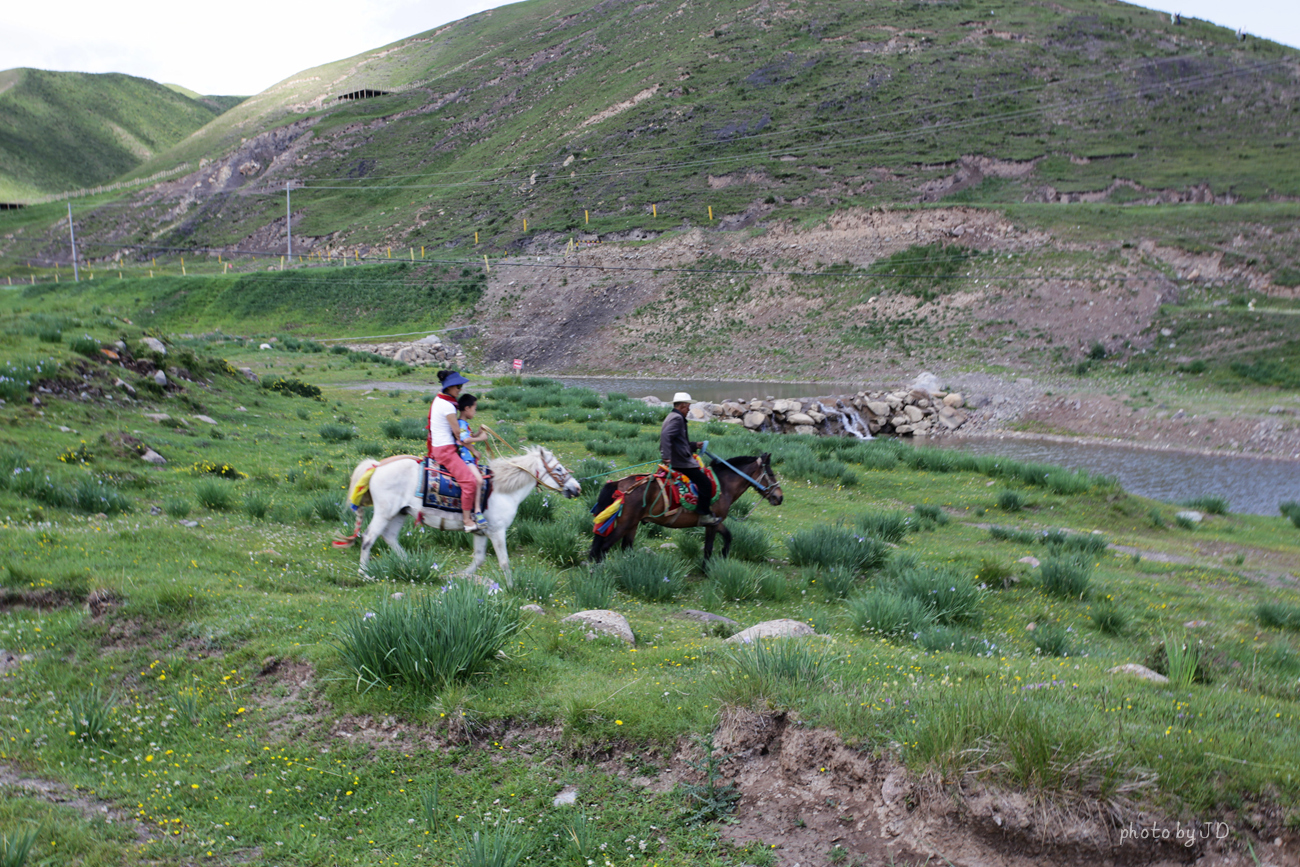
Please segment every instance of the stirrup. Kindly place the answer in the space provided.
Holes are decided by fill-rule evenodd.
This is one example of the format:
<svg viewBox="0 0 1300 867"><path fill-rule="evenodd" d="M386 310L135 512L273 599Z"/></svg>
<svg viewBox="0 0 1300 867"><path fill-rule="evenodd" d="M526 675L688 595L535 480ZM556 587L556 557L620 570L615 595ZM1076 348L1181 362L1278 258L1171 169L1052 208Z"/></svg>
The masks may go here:
<svg viewBox="0 0 1300 867"><path fill-rule="evenodd" d="M483 512L477 512L473 514L473 518L478 530L485 532L487 528L487 520Z"/></svg>

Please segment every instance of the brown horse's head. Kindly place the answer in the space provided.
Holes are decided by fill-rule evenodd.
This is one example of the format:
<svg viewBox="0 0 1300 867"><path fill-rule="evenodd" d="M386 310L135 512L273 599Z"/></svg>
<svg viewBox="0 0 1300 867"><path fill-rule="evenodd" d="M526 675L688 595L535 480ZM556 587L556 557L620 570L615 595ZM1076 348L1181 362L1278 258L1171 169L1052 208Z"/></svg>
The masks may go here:
<svg viewBox="0 0 1300 867"><path fill-rule="evenodd" d="M769 503L774 506L779 506L783 501L783 493L771 467L771 453L764 453L757 459L758 474L753 477L763 488L763 494Z"/></svg>

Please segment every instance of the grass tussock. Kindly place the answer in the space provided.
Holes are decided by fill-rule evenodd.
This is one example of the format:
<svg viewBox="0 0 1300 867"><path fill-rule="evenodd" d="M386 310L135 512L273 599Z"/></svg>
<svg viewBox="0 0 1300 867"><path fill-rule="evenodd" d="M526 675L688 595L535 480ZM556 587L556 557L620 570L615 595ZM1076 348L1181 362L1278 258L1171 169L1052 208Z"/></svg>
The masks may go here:
<svg viewBox="0 0 1300 867"><path fill-rule="evenodd" d="M341 664L362 690L382 686L406 686L421 689L438 689L488 669L521 626L517 603L503 594L493 594L485 587L469 581L452 581L439 591L412 593L398 599L383 597L372 610L352 613L344 621L335 641Z"/></svg>

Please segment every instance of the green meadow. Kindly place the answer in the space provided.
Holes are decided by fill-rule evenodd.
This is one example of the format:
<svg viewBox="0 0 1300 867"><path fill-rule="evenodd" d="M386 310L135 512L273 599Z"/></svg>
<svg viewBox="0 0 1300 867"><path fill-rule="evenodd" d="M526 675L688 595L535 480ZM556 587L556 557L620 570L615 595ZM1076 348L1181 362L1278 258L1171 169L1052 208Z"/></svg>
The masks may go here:
<svg viewBox="0 0 1300 867"><path fill-rule="evenodd" d="M718 422L692 428L724 457L770 452L786 498L775 508L747 493L733 518L733 558L702 568L699 534L643 528L636 550L595 568L586 563L592 501L605 473L655 458L660 412L632 399L533 379L484 381L480 417L514 446L544 443L585 483L581 499L532 494L508 536L515 582L498 593L453 579L470 561L468 536L406 527L402 559L378 545L368 573L358 574L356 550L330 546L353 520L343 503L348 474L362 457L420 451L432 376L299 338L255 349L289 322L277 311L255 311L248 335L181 338L165 304L129 324L110 298L89 309L78 296L40 288L7 296L0 330L0 564L3 664L0 828L7 848L31 840L27 864L517 864L777 864L781 832L739 846L722 834L732 802L716 790L705 811L686 786L644 784L674 776L674 754L730 711L787 712L803 726L830 728L855 749L900 760L914 775L973 780L1047 804L1106 804L1184 819L1228 821L1242 849L1300 827L1300 596L1295 587L1297 527L1289 518L1227 514L1208 501L1203 523L1178 522L1179 507L1131 496L1110 480L1043 466L884 441L763 435ZM637 637L633 647L560 621L584 607L623 612ZM818 637L728 645L735 629L782 617L811 624ZM1140 663L1170 678L1162 684L1107 672L1122 663ZM708 628L674 614L701 608L738 622ZM214 310L234 302L217 289L176 302ZM152 355L139 342L146 333L166 337L167 356ZM568 785L578 789L573 807L551 804ZM300 316L322 328L335 324L305 306ZM140 459L146 446L167 460L157 467ZM483 577L506 584L490 556ZM168 371L168 386L155 383L149 365ZM401 382L401 391L348 386ZM424 636L417 649L391 636ZM252 365L260 385L235 370Z"/></svg>

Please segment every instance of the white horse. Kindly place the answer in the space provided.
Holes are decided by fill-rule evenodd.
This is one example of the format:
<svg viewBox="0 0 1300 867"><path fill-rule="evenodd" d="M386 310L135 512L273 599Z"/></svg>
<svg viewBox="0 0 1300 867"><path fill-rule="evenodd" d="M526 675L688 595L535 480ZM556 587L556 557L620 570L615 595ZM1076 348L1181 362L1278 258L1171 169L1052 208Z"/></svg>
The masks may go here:
<svg viewBox="0 0 1300 867"><path fill-rule="evenodd" d="M401 456L381 462L372 460L362 461L352 474L349 490L351 496L368 471L374 468L360 505L373 502L374 514L361 539L360 567L364 572L374 543L382 536L393 551L405 555L397 539L406 519L416 515L425 526L449 532L465 532L461 511L451 512L424 507L420 496L422 461L414 456ZM530 446L522 454L498 458L488 462L494 474L492 493L485 511L486 533L474 533L474 558L465 575L472 576L485 560L487 541L491 539L506 585L511 586L511 576L506 545L507 530L515 518L520 504L539 485L571 498L580 495L581 485L549 450L541 446ZM350 547L361 531L360 510L354 535L334 542L337 547Z"/></svg>

